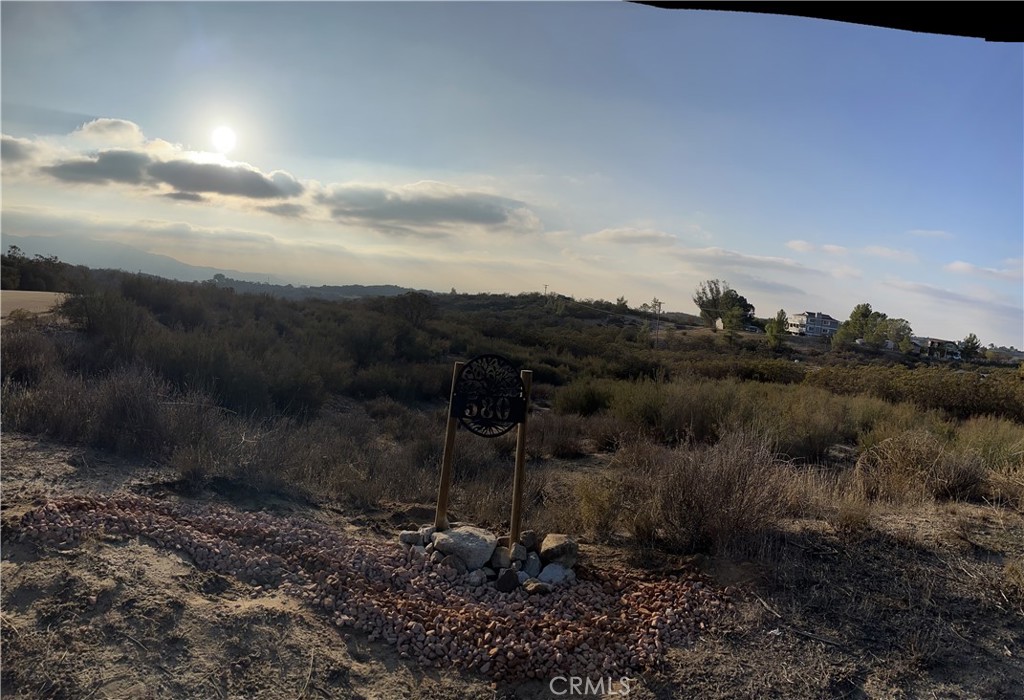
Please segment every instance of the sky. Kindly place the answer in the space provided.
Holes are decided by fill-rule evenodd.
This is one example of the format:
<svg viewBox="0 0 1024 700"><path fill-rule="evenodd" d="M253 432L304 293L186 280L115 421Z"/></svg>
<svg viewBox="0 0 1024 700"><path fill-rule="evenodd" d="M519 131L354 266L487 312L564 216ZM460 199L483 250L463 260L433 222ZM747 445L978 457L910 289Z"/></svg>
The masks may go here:
<svg viewBox="0 0 1024 700"><path fill-rule="evenodd" d="M680 11L617 3L2 3L0 7L0 121L2 125L2 235L69 235L85 241L115 241L192 264L274 275L298 284L391 284L448 292L557 292L581 299L626 297L632 307L658 298L666 311L696 312L692 293L706 279L723 279L753 303L759 316L817 310L845 320L858 302L909 321L916 334L956 340L974 332L984 344L1024 347L1024 46L823 20L715 11ZM211 138L221 126L235 136L235 145Z"/></svg>

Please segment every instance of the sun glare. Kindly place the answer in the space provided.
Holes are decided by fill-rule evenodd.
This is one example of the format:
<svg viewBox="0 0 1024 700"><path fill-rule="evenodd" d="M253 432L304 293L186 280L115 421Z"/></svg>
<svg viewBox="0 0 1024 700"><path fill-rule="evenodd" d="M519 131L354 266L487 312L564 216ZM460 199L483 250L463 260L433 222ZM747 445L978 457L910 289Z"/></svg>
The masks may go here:
<svg viewBox="0 0 1024 700"><path fill-rule="evenodd" d="M216 151L223 154L230 152L236 146L236 135L233 129L227 126L220 126L213 131L211 138L213 145Z"/></svg>

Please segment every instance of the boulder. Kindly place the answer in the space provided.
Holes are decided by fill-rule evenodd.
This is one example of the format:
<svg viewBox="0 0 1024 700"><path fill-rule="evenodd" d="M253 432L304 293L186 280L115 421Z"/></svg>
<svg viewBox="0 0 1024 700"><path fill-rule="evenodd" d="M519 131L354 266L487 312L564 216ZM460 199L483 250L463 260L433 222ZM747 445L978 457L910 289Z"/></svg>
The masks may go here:
<svg viewBox="0 0 1024 700"><path fill-rule="evenodd" d="M534 578L538 576L542 568L540 557L536 552L529 552L523 569L529 576Z"/></svg>
<svg viewBox="0 0 1024 700"><path fill-rule="evenodd" d="M412 553L415 560L425 559L428 555L426 548L420 545L414 545L410 547Z"/></svg>
<svg viewBox="0 0 1024 700"><path fill-rule="evenodd" d="M575 565L578 555L578 545L574 540L563 534L547 534L541 544L539 553L542 561L547 564L558 563L570 569Z"/></svg>
<svg viewBox="0 0 1024 700"><path fill-rule="evenodd" d="M446 555L453 555L461 559L469 570L481 568L488 563L494 551L498 539L486 529L470 526L461 526L441 532L434 532L431 539L435 549Z"/></svg>
<svg viewBox="0 0 1024 700"><path fill-rule="evenodd" d="M521 585L532 578L524 571L518 571L517 574L518 580Z"/></svg>
<svg viewBox="0 0 1024 700"><path fill-rule="evenodd" d="M493 569L498 570L505 568L509 568L511 565L511 561L510 550L506 547L498 545L495 549L490 561L490 564Z"/></svg>
<svg viewBox="0 0 1024 700"><path fill-rule="evenodd" d="M413 530L407 530L400 532L399 537L400 542L407 545L423 545L424 541L419 531Z"/></svg>
<svg viewBox="0 0 1024 700"><path fill-rule="evenodd" d="M495 588L500 592L507 593L512 591L519 586L519 580L517 574L513 569L508 568L502 570L499 574L495 583Z"/></svg>
<svg viewBox="0 0 1024 700"><path fill-rule="evenodd" d="M528 550L536 550L538 543L538 538L536 532L533 530L525 530L520 533L519 542L521 544Z"/></svg>
<svg viewBox="0 0 1024 700"><path fill-rule="evenodd" d="M543 568L537 578L541 582L548 583L556 586L567 583L571 583L575 579L575 575L572 570L557 562L549 564Z"/></svg>
<svg viewBox="0 0 1024 700"><path fill-rule="evenodd" d="M487 578L492 580L497 577L497 572L493 569L489 567L484 567L479 570L484 573Z"/></svg>
<svg viewBox="0 0 1024 700"><path fill-rule="evenodd" d="M527 557L527 550L523 545L517 542L511 548L511 559L514 561L525 561Z"/></svg>
<svg viewBox="0 0 1024 700"><path fill-rule="evenodd" d="M460 557L450 554L443 557L440 563L442 565L453 569L460 574L464 574L468 571L468 567Z"/></svg>
<svg viewBox="0 0 1024 700"><path fill-rule="evenodd" d="M421 537L423 544L430 542L433 534L437 529L432 525L428 525L421 527L418 531Z"/></svg>
<svg viewBox="0 0 1024 700"><path fill-rule="evenodd" d="M445 555L443 555L440 551L435 550L430 553L430 561L435 564L439 563L443 560Z"/></svg>

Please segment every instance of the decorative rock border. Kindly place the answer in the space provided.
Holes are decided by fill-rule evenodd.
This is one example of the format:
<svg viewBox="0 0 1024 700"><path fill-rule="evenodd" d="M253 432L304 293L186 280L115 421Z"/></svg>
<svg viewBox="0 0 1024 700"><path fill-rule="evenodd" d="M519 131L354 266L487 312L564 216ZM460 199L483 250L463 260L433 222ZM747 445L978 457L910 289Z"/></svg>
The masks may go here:
<svg viewBox="0 0 1024 700"><path fill-rule="evenodd" d="M4 527L4 536L45 545L73 546L97 536L142 537L191 559L198 569L218 572L267 589L277 587L324 611L336 625L355 629L395 647L401 656L427 666L471 670L502 680L578 675L622 677L658 667L668 646L690 643L730 605L728 593L710 588L698 573L657 578L634 570L606 569L572 585L563 585L542 596L529 580L506 594L477 580L412 549L426 545L402 545L346 535L326 525L302 519L162 502L129 493L110 496L81 496L52 500Z"/></svg>

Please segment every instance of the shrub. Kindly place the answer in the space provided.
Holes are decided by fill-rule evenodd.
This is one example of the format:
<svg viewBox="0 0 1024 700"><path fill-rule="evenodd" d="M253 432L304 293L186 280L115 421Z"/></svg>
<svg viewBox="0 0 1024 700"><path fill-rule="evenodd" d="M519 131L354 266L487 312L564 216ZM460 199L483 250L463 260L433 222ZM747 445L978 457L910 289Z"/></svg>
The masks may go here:
<svg viewBox="0 0 1024 700"><path fill-rule="evenodd" d="M170 387L149 369L135 365L114 370L95 382L96 400L96 420L92 443L98 447L111 449L121 454L148 455L159 455L166 444L168 425L166 418L166 407L162 404L170 395Z"/></svg>
<svg viewBox="0 0 1024 700"><path fill-rule="evenodd" d="M658 524L660 537L672 547L686 551L706 551L721 552L774 526L785 513L787 500L783 466L774 456L762 436L741 432L727 434L716 445L689 449L678 448L664 452L650 451L637 453L632 459L638 466L649 465L648 469L633 469L622 475L626 482L626 503L632 514L651 513Z"/></svg>
<svg viewBox="0 0 1024 700"><path fill-rule="evenodd" d="M3 331L3 341L0 345L0 375L3 381L9 381L21 384L36 385L46 373L58 365L58 355L53 341L31 323L12 322Z"/></svg>
<svg viewBox="0 0 1024 700"><path fill-rule="evenodd" d="M886 440L862 454L855 468L856 485L860 493L868 498L899 502L914 502L930 497L941 499L967 499L981 497L987 479L981 454L971 450L951 450L938 436L917 429Z"/></svg>
<svg viewBox="0 0 1024 700"><path fill-rule="evenodd" d="M579 520L582 527L600 541L606 541L614 534L615 524L619 516L622 500L618 485L609 478L599 476L583 478L577 481L573 491L578 504Z"/></svg>
<svg viewBox="0 0 1024 700"><path fill-rule="evenodd" d="M606 385L602 385L592 381L575 382L556 390L553 409L559 414L577 414L581 416L590 416L608 408L612 399L612 394Z"/></svg>

